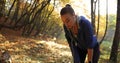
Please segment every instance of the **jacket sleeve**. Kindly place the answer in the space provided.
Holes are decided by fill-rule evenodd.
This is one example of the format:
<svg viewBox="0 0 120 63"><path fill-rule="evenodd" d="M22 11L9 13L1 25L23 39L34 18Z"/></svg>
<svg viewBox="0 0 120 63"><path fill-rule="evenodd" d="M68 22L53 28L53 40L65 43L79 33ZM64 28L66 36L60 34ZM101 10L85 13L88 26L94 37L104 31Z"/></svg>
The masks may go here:
<svg viewBox="0 0 120 63"><path fill-rule="evenodd" d="M83 27L84 26L83 30L84 32L84 38L86 43L86 47L91 49L92 48L94 47L94 42L93 37L94 33L93 35L93 29L91 24L86 18L84 21Z"/></svg>

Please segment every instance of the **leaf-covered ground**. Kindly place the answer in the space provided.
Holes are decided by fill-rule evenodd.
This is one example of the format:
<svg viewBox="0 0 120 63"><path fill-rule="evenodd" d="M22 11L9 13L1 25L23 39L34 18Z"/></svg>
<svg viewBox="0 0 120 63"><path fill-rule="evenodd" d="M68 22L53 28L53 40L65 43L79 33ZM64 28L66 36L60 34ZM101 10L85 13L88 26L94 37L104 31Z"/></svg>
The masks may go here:
<svg viewBox="0 0 120 63"><path fill-rule="evenodd" d="M62 40L60 44L60 42L58 43L55 41L48 39L47 39L44 37L40 38L42 37L36 38L38 39L34 38L28 38L20 36L20 33L19 32L6 29L3 30L3 28L0 32L0 49L3 50L8 50L11 55L12 61L14 63L70 63L72 62L71 53L67 44L65 43L63 44ZM44 40L41 39L43 38Z"/></svg>
<svg viewBox="0 0 120 63"><path fill-rule="evenodd" d="M13 63L72 63L72 59L70 50L68 46L67 42L60 40L57 41L45 36L35 37L37 38L33 37L29 38L23 37L21 36L19 31L15 31L7 29L3 29L1 30L0 31L0 51L4 50L8 50L11 56L12 62ZM100 49L101 51L101 55L99 61L99 63L108 63L109 59L110 52L111 48L109 47L111 47L111 43L110 42L106 42L104 41L101 45ZM119 52L118 56L118 60L119 60L120 54ZM119 61L117 62L119 63Z"/></svg>

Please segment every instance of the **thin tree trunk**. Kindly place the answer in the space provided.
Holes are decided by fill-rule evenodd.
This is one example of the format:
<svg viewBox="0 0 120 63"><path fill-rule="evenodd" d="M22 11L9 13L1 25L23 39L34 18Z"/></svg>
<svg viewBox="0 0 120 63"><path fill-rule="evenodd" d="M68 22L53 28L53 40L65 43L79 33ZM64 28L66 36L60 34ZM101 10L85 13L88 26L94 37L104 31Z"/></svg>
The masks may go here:
<svg viewBox="0 0 120 63"><path fill-rule="evenodd" d="M103 41L107 33L108 23L108 0L106 0L106 23L105 32L103 36L103 37L99 43L101 44Z"/></svg>
<svg viewBox="0 0 120 63"><path fill-rule="evenodd" d="M9 16L14 5L16 1L17 0L14 0L13 4L12 4L11 8L10 8L6 18L5 17L5 21L1 24L3 25L0 25L0 31L4 25L5 22L7 22Z"/></svg>
<svg viewBox="0 0 120 63"><path fill-rule="evenodd" d="M50 0L48 0L47 3L44 1L42 2L42 6L41 7L35 14L33 18L30 23L34 22L34 21L36 17L37 16L41 14L41 12L47 5L48 4L50 3Z"/></svg>
<svg viewBox="0 0 120 63"><path fill-rule="evenodd" d="M96 35L98 39L99 28L100 18L100 0L98 0L98 19L97 30L97 34Z"/></svg>
<svg viewBox="0 0 120 63"><path fill-rule="evenodd" d="M7 15L8 16L9 16L14 5L17 0L14 0L13 4L11 6Z"/></svg>
<svg viewBox="0 0 120 63"><path fill-rule="evenodd" d="M12 24L14 20L14 23L18 18L19 14L20 4L20 0L17 0L16 8L14 14L10 23L11 24Z"/></svg>
<svg viewBox="0 0 120 63"><path fill-rule="evenodd" d="M4 0L0 0L0 14L4 15L5 11L5 5L6 1Z"/></svg>
<svg viewBox="0 0 120 63"><path fill-rule="evenodd" d="M40 6L40 4L36 6L33 8L32 7L37 3L39 2L37 2L35 3L36 0L35 0L29 11L28 11L21 15L21 16L16 22L14 26L18 26L17 25L21 20L24 16L28 15L31 16L32 14L33 13L34 13L36 9ZM28 8L30 5L27 7ZM22 26L23 26L23 25L22 24Z"/></svg>
<svg viewBox="0 0 120 63"><path fill-rule="evenodd" d="M93 28L94 35L95 33L96 35L95 28L95 18L94 5L94 0L91 0L91 20Z"/></svg>
<svg viewBox="0 0 120 63"><path fill-rule="evenodd" d="M117 63L117 60L118 50L120 39L120 0L117 0L117 14L116 27L115 34L112 46L110 57L110 61L114 63Z"/></svg>
<svg viewBox="0 0 120 63"><path fill-rule="evenodd" d="M31 27L29 31L28 29L28 36L30 36L30 35L34 29L36 24L34 23L32 27Z"/></svg>

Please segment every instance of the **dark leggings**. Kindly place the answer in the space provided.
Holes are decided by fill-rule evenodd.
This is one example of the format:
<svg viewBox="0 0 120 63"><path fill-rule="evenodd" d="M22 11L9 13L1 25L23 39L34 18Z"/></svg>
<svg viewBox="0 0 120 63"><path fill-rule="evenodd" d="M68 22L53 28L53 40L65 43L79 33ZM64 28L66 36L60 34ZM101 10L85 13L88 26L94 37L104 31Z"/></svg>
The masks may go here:
<svg viewBox="0 0 120 63"><path fill-rule="evenodd" d="M76 46L73 44L69 43L69 44L72 54L74 61L74 63L85 63L85 59L87 54L87 49L81 49L77 46ZM92 63L98 63L99 58L100 54L99 45L98 44L94 47L93 58Z"/></svg>

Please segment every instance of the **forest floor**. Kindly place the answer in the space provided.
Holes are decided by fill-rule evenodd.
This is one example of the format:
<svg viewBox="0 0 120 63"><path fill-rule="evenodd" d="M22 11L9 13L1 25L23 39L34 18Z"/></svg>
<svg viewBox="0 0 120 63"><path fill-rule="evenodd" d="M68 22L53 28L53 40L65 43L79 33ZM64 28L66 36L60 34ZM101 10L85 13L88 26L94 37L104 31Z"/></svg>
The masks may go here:
<svg viewBox="0 0 120 63"><path fill-rule="evenodd" d="M3 50L8 50L11 56L12 62L13 63L70 63L72 62L71 53L69 48L67 42L64 43L62 40L58 42L52 39L53 38L42 37L32 38L28 38L20 36L20 35L19 31L15 31L7 29L2 29L0 32L0 49Z"/></svg>
<svg viewBox="0 0 120 63"><path fill-rule="evenodd" d="M52 38L50 38L45 36L35 37L37 38L33 37L30 37L28 38L21 36L19 31L15 31L8 29L2 29L0 32L0 53L3 50L8 50L11 56L12 62L13 63L72 63L73 61L71 53L68 45L66 41L60 40L55 40ZM101 45L100 51L101 49L101 55L99 61L99 63L108 63L109 55L110 55L110 51L111 47L110 49L111 44L108 42L103 42Z"/></svg>

